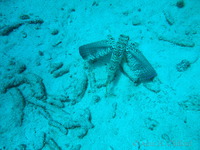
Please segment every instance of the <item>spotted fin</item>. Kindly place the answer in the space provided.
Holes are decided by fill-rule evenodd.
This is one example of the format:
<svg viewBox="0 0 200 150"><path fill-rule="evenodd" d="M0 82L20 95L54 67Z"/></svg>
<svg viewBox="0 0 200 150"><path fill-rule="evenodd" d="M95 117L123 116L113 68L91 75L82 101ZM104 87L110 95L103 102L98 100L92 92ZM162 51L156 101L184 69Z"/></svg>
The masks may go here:
<svg viewBox="0 0 200 150"><path fill-rule="evenodd" d="M126 61L127 62L123 62L128 64L127 65L126 67L126 64L122 65L122 67L125 73L131 78L132 75L135 78L131 80L136 80L138 80L134 82L144 82L150 80L156 76L157 74L153 67L152 66L142 53L141 51L140 51L131 44L130 45L125 53ZM127 66L130 68L127 71ZM137 79L136 78L137 76Z"/></svg>
<svg viewBox="0 0 200 150"><path fill-rule="evenodd" d="M82 58L87 61L94 60L95 60L110 53L112 50L114 44L112 43L114 43L114 39L110 38L108 40L104 40L96 42L95 42L81 46L79 48L79 52Z"/></svg>

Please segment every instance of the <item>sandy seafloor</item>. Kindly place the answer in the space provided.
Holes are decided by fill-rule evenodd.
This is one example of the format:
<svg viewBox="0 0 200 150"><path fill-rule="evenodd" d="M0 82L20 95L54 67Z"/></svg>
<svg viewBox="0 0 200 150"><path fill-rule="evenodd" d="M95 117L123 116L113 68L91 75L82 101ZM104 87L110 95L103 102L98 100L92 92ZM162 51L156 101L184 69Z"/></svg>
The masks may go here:
<svg viewBox="0 0 200 150"><path fill-rule="evenodd" d="M65 0L61 1L49 0L0 0L0 7L0 93L0 150L200 150L200 49L200 0L184 0L184 6L177 5L177 1L155 0L115 0L109 1L93 0ZM119 69L114 80L108 87L107 96L105 84L108 72L108 61L100 59L96 61L100 64L89 64L79 55L79 46L104 39L110 34L117 40L121 33L130 37L130 42L136 42L144 55L156 71L157 75L153 81L136 85Z"/></svg>

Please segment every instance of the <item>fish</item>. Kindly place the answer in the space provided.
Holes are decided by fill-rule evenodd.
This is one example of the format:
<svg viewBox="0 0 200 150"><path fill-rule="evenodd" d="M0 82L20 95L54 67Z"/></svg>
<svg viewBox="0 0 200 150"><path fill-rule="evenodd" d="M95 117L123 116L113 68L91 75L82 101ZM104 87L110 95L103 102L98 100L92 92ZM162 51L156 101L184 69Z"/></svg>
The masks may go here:
<svg viewBox="0 0 200 150"><path fill-rule="evenodd" d="M126 49L129 39L129 37L125 35L123 35L121 34L119 38L117 43L116 44L115 48L113 48L113 50L110 61L108 69L108 73L106 85L113 81L116 73L119 68L121 62L123 57L124 57L124 53Z"/></svg>

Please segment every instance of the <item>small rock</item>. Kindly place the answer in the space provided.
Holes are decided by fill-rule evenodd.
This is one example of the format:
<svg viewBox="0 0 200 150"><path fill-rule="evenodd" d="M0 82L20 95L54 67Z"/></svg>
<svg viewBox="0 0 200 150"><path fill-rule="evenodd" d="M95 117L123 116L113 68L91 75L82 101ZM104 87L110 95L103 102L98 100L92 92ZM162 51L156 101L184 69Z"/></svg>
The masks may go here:
<svg viewBox="0 0 200 150"><path fill-rule="evenodd" d="M23 31L21 33L23 38L27 38L27 33Z"/></svg>
<svg viewBox="0 0 200 150"><path fill-rule="evenodd" d="M172 36L165 35L162 35L158 36L158 39L164 41L174 44L178 46L185 47L194 47L195 45L196 44L192 41L194 40L188 37L189 36L179 35L170 35Z"/></svg>
<svg viewBox="0 0 200 150"><path fill-rule="evenodd" d="M28 15L22 15L19 17L21 20L25 20L30 19L30 16Z"/></svg>
<svg viewBox="0 0 200 150"><path fill-rule="evenodd" d="M141 19L139 17L135 16L134 18L133 16L132 25L137 26L137 25L141 25Z"/></svg>
<svg viewBox="0 0 200 150"><path fill-rule="evenodd" d="M194 94L196 95L191 95L187 97L187 99L182 101L178 103L180 107L181 107L186 110L195 111L200 111L200 95L198 94Z"/></svg>
<svg viewBox="0 0 200 150"><path fill-rule="evenodd" d="M112 114L112 118L115 118L116 117L117 105L118 107L117 103L113 103L112 106L113 111Z"/></svg>
<svg viewBox="0 0 200 150"><path fill-rule="evenodd" d="M183 60L179 63L176 65L176 68L178 72L182 72L187 70L190 66L191 63L187 60L183 59L185 60Z"/></svg>
<svg viewBox="0 0 200 150"><path fill-rule="evenodd" d="M16 150L26 150L27 148L28 147L24 144L21 144L17 146Z"/></svg>
<svg viewBox="0 0 200 150"><path fill-rule="evenodd" d="M145 121L145 123L148 129L152 131L156 129L155 128L159 125L159 122L153 119L149 118L148 117Z"/></svg>
<svg viewBox="0 0 200 150"><path fill-rule="evenodd" d="M160 92L161 88L160 87L161 81L157 78L155 78L151 81L153 82L145 82L143 83L144 87L145 87L149 90L155 93L156 93Z"/></svg>
<svg viewBox="0 0 200 150"><path fill-rule="evenodd" d="M81 149L81 145L79 143L78 145L72 146L70 150L80 150Z"/></svg>
<svg viewBox="0 0 200 150"><path fill-rule="evenodd" d="M25 23L23 23L19 22L21 23L17 23L10 25L8 25L3 28L3 30L1 30L0 35L3 36L8 36L9 34L17 29Z"/></svg>
<svg viewBox="0 0 200 150"><path fill-rule="evenodd" d="M92 98L93 103L97 103L101 100L100 96L96 95L95 94Z"/></svg>
<svg viewBox="0 0 200 150"><path fill-rule="evenodd" d="M50 33L53 35L57 35L59 32L59 30L55 29Z"/></svg>
<svg viewBox="0 0 200 150"><path fill-rule="evenodd" d="M99 5L95 0L92 5L93 6L98 6Z"/></svg>
<svg viewBox="0 0 200 150"><path fill-rule="evenodd" d="M73 8L69 10L71 11L69 12L73 12L77 11Z"/></svg>
<svg viewBox="0 0 200 150"><path fill-rule="evenodd" d="M125 16L127 16L131 13L128 11L129 10L123 12L124 17Z"/></svg>
<svg viewBox="0 0 200 150"><path fill-rule="evenodd" d="M172 142L171 141L170 137L166 134L165 133L161 135L161 138L167 142L168 143Z"/></svg>
<svg viewBox="0 0 200 150"><path fill-rule="evenodd" d="M186 28L185 33L185 35L193 35L198 33L196 28L194 27L188 26L188 28Z"/></svg>
<svg viewBox="0 0 200 150"><path fill-rule="evenodd" d="M61 62L57 62L59 63L54 63L50 64L50 68L49 72L52 74L56 71L60 69L62 66L63 68L63 63Z"/></svg>
<svg viewBox="0 0 200 150"><path fill-rule="evenodd" d="M62 41L57 41L51 45L53 46L51 47L56 47L61 44L62 44Z"/></svg>
<svg viewBox="0 0 200 150"><path fill-rule="evenodd" d="M168 11L164 11L164 15L166 20L169 25L173 25L175 22L175 21L172 14L170 14L172 13Z"/></svg>
<svg viewBox="0 0 200 150"><path fill-rule="evenodd" d="M185 5L184 0L178 0L176 4L177 7L179 8L183 8Z"/></svg>
<svg viewBox="0 0 200 150"><path fill-rule="evenodd" d="M65 74L69 73L70 69L70 66L66 65L68 66L64 66L57 70L53 72L53 77L57 78L63 76Z"/></svg>
<svg viewBox="0 0 200 150"><path fill-rule="evenodd" d="M38 52L39 56L44 56L44 53L43 52L39 50Z"/></svg>
<svg viewBox="0 0 200 150"><path fill-rule="evenodd" d="M43 24L44 22L44 20L40 19L37 19L33 20L27 21L28 24Z"/></svg>

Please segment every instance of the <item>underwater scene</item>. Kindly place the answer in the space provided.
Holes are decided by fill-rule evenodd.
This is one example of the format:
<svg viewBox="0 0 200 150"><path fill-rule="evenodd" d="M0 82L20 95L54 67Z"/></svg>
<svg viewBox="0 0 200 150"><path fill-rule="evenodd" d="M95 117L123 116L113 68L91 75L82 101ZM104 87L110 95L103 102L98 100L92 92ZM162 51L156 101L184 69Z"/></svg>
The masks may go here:
<svg viewBox="0 0 200 150"><path fill-rule="evenodd" d="M0 150L200 150L200 0L87 0L0 0Z"/></svg>

